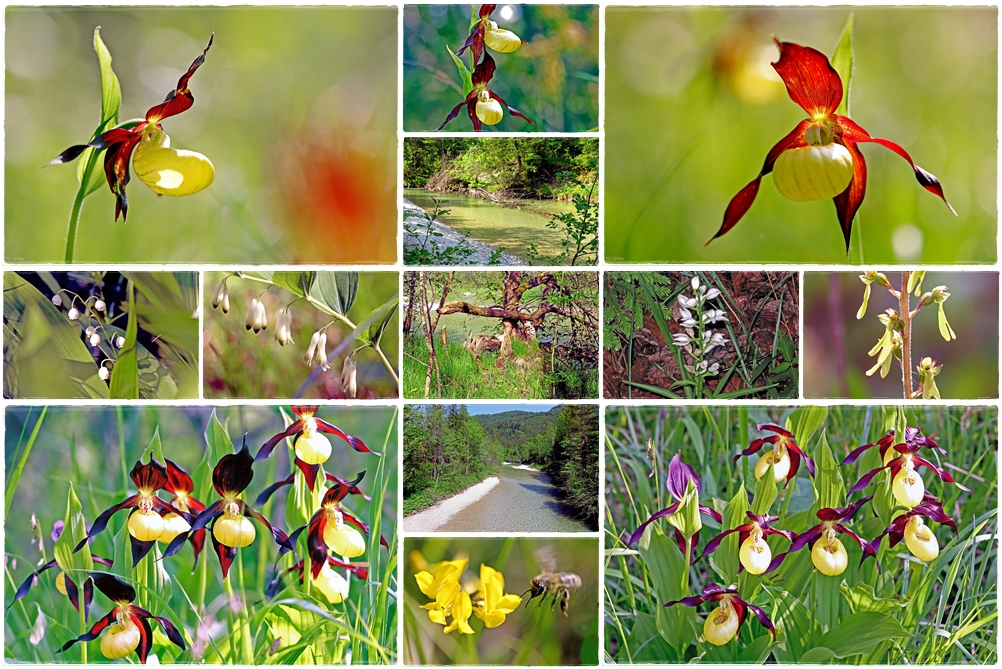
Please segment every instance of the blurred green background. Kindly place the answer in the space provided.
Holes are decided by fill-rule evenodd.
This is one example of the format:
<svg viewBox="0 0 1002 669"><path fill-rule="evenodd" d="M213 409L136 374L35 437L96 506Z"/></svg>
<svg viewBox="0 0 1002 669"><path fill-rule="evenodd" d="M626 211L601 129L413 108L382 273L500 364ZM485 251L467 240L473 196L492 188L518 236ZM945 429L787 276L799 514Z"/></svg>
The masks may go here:
<svg viewBox="0 0 1002 669"><path fill-rule="evenodd" d="M815 48L830 56L851 11L855 12L854 57L850 116L873 135L900 143L920 166L938 176L959 216L955 218L940 200L920 187L906 161L877 144L860 144L868 169L867 193L854 225L862 228L864 262L995 262L997 211L997 8L754 8L611 8L606 12L605 165L605 254L607 261L648 262L695 261L861 263L858 248L847 254L832 202L795 203L782 197L766 175L755 204L731 232L703 248L719 227L729 200L757 175L770 148L807 116L790 98L769 63L779 58L771 36Z"/></svg>
<svg viewBox="0 0 1002 669"><path fill-rule="evenodd" d="M507 114L497 126L483 126L485 131L516 132L575 132L598 131L598 52L599 26L597 5L530 5L502 4L490 16L500 27L512 31L527 43L511 54L490 52L498 67L488 86L512 106L533 120L535 126ZM413 5L404 8L404 90L404 131L432 131L442 123L452 109L465 98L457 68L446 47L458 52L470 33L471 5ZM449 132L472 132L472 125L465 108L442 130ZM468 69L472 70L468 52L461 56Z"/></svg>
<svg viewBox="0 0 1002 669"><path fill-rule="evenodd" d="M230 273L206 271L204 281L204 396L208 398L292 398L317 368L308 367L303 360L313 334L334 319L301 299L292 304L293 343L282 347L274 339L279 310L297 299L291 293L274 287L259 297L266 284L232 277L228 279L231 307L228 315L210 306L221 280ZM398 294L399 276L396 272L359 272L357 297L347 316L357 326L361 326L371 312ZM395 398L399 396L397 386L376 353L368 347L357 356L357 399ZM325 399L344 399L341 387L342 355L331 362L331 369L315 377L301 397ZM399 307L385 330L380 347L399 376L398 358L400 326ZM248 305L256 296L264 302L268 316L268 329L256 335L245 327ZM350 330L338 321L328 329L327 353L331 354ZM358 346L355 342L348 345L346 353Z"/></svg>
<svg viewBox="0 0 1002 669"><path fill-rule="evenodd" d="M6 12L5 135L5 252L7 261L61 261L69 213L77 187L76 163L39 169L68 146L86 142L99 122L101 85L92 39L98 25L123 89L120 121L141 117L168 93L214 32L215 42L189 85L196 100L192 109L162 122L174 148L195 150L208 156L216 168L215 182L203 192L187 197L158 197L136 178L129 184L129 224L114 223L114 199L106 184L85 201L76 250L77 262L395 262L397 221L396 186L397 11L391 7L353 8L155 8L8 8Z"/></svg>
<svg viewBox="0 0 1002 669"><path fill-rule="evenodd" d="M100 512L135 492L127 474L159 428L164 455L188 471L195 484L195 497L209 504L219 497L211 487L210 465L200 465L206 453L204 434L213 412L213 407L47 407L42 417L40 407L19 406L5 410L5 476L9 509L4 521L4 552L8 576L4 591L7 603L40 558L39 547L32 540L32 525L37 522L44 540L47 559L52 559L53 544L49 535L54 521L64 519L71 482L89 527ZM80 633L76 610L52 586L58 571L48 571L20 605L5 612L5 649L21 660L79 662L79 647L55 657L45 651ZM185 593L195 598L203 569L193 574L193 550L187 546L162 563L172 579L168 604L181 619L192 640L198 635L200 650L186 651L179 660L189 662L211 654L206 635L217 638L226 631L226 601L219 562L208 537L198 563L208 562L206 606L200 622ZM395 491L398 485L396 408L322 407L317 415L383 453L387 490ZM265 586L274 576L278 547L259 526L256 542L240 551L244 577L241 585L235 565L229 577L235 591L244 593L253 613L263 599ZM254 464L254 478L243 497L277 526L290 532L285 510L289 487L279 489L266 505L254 505L255 498L268 486L296 470L283 440L269 459ZM285 428L279 408L231 406L214 409L238 450L245 431L252 455L269 438ZM342 439L332 436L333 456L324 469L338 476L352 478L356 472L368 471L360 486L366 494L373 493L381 457L353 451ZM370 503L354 495L345 500L345 506L367 524L381 517L381 533L392 544L397 524L397 495L392 493ZM89 544L95 556L115 557L115 538L127 523L127 510L114 515L107 529ZM35 603L43 603L47 620L44 643L37 647L34 659L22 650L35 615L26 621L22 611L35 612ZM91 624L112 608L108 598L96 591L90 619ZM158 634L154 637L155 651L167 664L177 651ZM386 569L387 553L382 549L379 557L367 554L358 561L370 560L374 579ZM360 603L365 582L351 577L351 601ZM29 453L23 448L41 418L37 437ZM130 574L128 566L115 564L113 573ZM103 660L94 641L90 650L93 659ZM279 565L291 564L291 556L280 559ZM284 583L291 586L295 579L286 575ZM266 634L256 627L254 633Z"/></svg>
<svg viewBox="0 0 1002 669"><path fill-rule="evenodd" d="M510 538L505 539L483 538L407 538L404 543L404 633L402 656L405 664L538 666L598 664L598 541L593 538ZM490 566L503 573L506 594L519 595L529 589L531 580L544 571L577 573L582 579L582 587L571 590L566 619L560 612L559 604L551 611L552 597L541 607L539 597L529 603L529 594L523 595L521 607L507 616L503 625L490 630L474 615L469 619L474 635L444 634L442 626L430 622L426 611L418 607L430 600L418 588L414 575L442 561L468 558L469 562L460 584L468 592L478 589L481 563Z"/></svg>
<svg viewBox="0 0 1002 669"><path fill-rule="evenodd" d="M864 294L864 285L855 272L821 273L806 272L804 280L804 303L803 372L805 396L810 398L843 397L862 399L875 398L903 398L903 388L900 364L895 360L886 378L881 379L878 371L868 378L864 375L877 361L866 354L884 333L884 327L876 318L888 307L897 309L899 303L886 289L873 284L866 314L860 321L855 318ZM938 285L947 285L951 295L944 304L946 316L957 336L956 340L947 343L939 333L937 305L925 307L914 317L912 358L915 366L925 356L933 357L945 367L935 380L944 400L997 398L999 383L999 274L995 272L945 272L929 271L923 283L923 291L930 291ZM901 287L900 272L885 271L891 286ZM912 294L910 304L913 310L919 299ZM918 388L918 374L913 372L913 385Z"/></svg>

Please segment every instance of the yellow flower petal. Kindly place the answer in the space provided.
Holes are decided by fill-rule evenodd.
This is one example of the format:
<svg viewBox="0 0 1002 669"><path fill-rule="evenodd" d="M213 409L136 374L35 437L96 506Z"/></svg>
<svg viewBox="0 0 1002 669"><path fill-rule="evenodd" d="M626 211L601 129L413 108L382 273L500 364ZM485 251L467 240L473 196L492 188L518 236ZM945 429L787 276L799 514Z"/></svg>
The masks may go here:
<svg viewBox="0 0 1002 669"><path fill-rule="evenodd" d="M505 614L499 611L495 611L490 613L486 613L478 616L485 624L486 628L496 628L505 622L506 616Z"/></svg>
<svg viewBox="0 0 1002 669"><path fill-rule="evenodd" d="M207 157L197 152L163 147L140 145L134 151L133 164L137 177L152 190L158 194L172 196L186 196L194 194L208 187L214 180L214 166Z"/></svg>
<svg viewBox="0 0 1002 669"><path fill-rule="evenodd" d="M522 599L520 596L512 594L505 594L500 600L497 605L495 610L499 611L505 614L513 613L522 603Z"/></svg>

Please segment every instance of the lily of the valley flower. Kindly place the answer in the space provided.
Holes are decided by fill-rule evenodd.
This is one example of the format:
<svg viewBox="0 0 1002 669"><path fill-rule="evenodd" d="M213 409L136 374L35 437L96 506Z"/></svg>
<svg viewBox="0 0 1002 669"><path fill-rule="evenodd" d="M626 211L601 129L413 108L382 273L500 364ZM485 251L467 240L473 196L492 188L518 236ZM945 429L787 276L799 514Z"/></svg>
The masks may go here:
<svg viewBox="0 0 1002 669"><path fill-rule="evenodd" d="M281 529L274 526L259 512L254 509L239 497L253 479L253 458L246 446L246 436L244 444L240 452L224 455L214 467L212 477L213 487L222 498L203 510L191 524L191 532L179 534L168 546L164 553L165 558L176 554L184 544L189 533L204 529L211 523L212 542L222 569L223 579L227 578L229 568L236 555L237 549L250 546L256 538L256 531L249 519L257 520L269 530L279 548L279 556L294 549L288 537Z"/></svg>
<svg viewBox="0 0 1002 669"><path fill-rule="evenodd" d="M663 606L668 607L678 604L694 607L706 602L713 602L719 604L704 621L704 636L707 642L717 646L723 646L736 637L747 616L747 610L752 609L761 625L771 632L775 641L776 635L774 625L763 610L738 596L737 590L722 588L715 583L709 583L702 589L702 595L688 597L668 602Z"/></svg>
<svg viewBox="0 0 1002 669"><path fill-rule="evenodd" d="M919 374L919 382L922 389L922 394L923 400L938 399L942 399L938 388L935 381L935 377L941 372L943 365L936 365L937 359L930 357L923 357L916 369Z"/></svg>
<svg viewBox="0 0 1002 669"><path fill-rule="evenodd" d="M134 568L139 562L153 547L164 530L164 521L159 512L171 513L176 511L156 495L157 491L165 487L168 480L166 467L151 456L147 465L137 461L130 473L130 477L136 486L138 493L107 509L98 516L87 535L75 548L74 552L78 551L88 542L103 531L114 514L123 509L132 509L128 523L128 527ZM195 518L190 514L179 512L190 523Z"/></svg>
<svg viewBox="0 0 1002 669"><path fill-rule="evenodd" d="M496 22L490 20L490 15L496 8L497 4L485 4L480 7L478 14L479 19L472 28L469 36L463 46L455 54L460 57L468 47L472 50L475 63L480 63L484 52L484 46L501 53L510 53L516 51L524 42L514 33L505 29L499 28Z"/></svg>
<svg viewBox="0 0 1002 669"><path fill-rule="evenodd" d="M922 502L903 514L895 518L891 523L873 542L874 548L878 548L883 537L889 537L889 547L893 547L903 539L912 555L925 562L931 562L939 555L939 545L935 535L929 527L924 524L923 517L948 526L957 531L956 524L945 512L941 504L933 495L926 493Z"/></svg>
<svg viewBox="0 0 1002 669"><path fill-rule="evenodd" d="M860 564L868 557L873 557L876 561L876 550L866 539L859 536L843 524L852 519L855 514L863 505L871 500L873 496L868 496L845 507L820 509L816 515L821 522L798 536L793 542L788 552L775 557L766 572L772 572L779 566L787 555L807 547L811 548L812 561L816 569L826 576L838 576L844 572L848 564L848 554L842 542L837 535L841 534L849 537L859 545L863 552Z"/></svg>
<svg viewBox="0 0 1002 669"><path fill-rule="evenodd" d="M207 53L213 42L213 35L202 53L192 64L163 102L149 109L143 121L126 123L105 132L84 145L72 146L51 161L48 165L63 164L76 159L89 147L106 151L104 161L106 177L112 192L116 197L116 223L120 214L125 221L128 213L128 200L125 189L130 179L129 164L130 156L139 179L159 195L180 196L192 195L209 186L214 179L214 168L210 160L200 153L170 148L170 140L159 123L163 120L186 111L194 104L194 97L188 87L188 82L195 72L204 62Z"/></svg>
<svg viewBox="0 0 1002 669"><path fill-rule="evenodd" d="M224 314L228 313L230 306L228 286L225 281L221 281L219 285L212 301L212 307L215 309L221 307Z"/></svg>
<svg viewBox="0 0 1002 669"><path fill-rule="evenodd" d="M835 113L843 97L843 83L825 55L814 49L775 39L781 55L772 65L784 82L790 98L808 113L809 118L803 120L771 149L758 176L735 195L726 209L721 227L713 239L724 235L738 223L754 202L762 178L773 171L778 190L786 197L800 202L833 198L848 252L852 222L865 196L867 169L857 143L873 142L888 148L909 162L920 185L943 200L953 214L957 214L946 200L939 179L915 164L903 147L891 141L870 136L866 130L847 117Z"/></svg>
<svg viewBox="0 0 1002 669"><path fill-rule="evenodd" d="M450 121L457 117L462 107L467 106L468 115L476 132L481 132L482 124L495 125L501 121L504 108L513 116L517 116L534 125L533 121L514 108L509 106L504 100L487 86L494 74L496 67L495 62L491 56L485 52L482 60L475 67L472 77L473 88L462 102L455 106L445 120L436 130L440 130Z"/></svg>
<svg viewBox="0 0 1002 669"><path fill-rule="evenodd" d="M676 501L668 507L657 512L641 524L632 534L626 543L629 547L641 538L648 525L661 518L669 518L677 512L688 490L690 482L694 485L697 492L701 490L701 480L695 472L692 467L681 461L680 453L676 453L669 464L666 486L670 494ZM699 531L694 532L687 547L685 537L677 526L673 535L680 550L690 561L694 561L694 553L699 537ZM717 511L703 505L698 505L698 513L712 518L718 523L722 522L722 517Z"/></svg>
<svg viewBox="0 0 1002 669"><path fill-rule="evenodd" d="M771 522L778 520L778 516L758 515L748 511L747 516L751 522L720 533L709 541L703 551L703 557L710 555L718 549L723 539L735 532L739 532L739 560L741 568L755 575L765 573L772 561L772 552L766 540L767 535L777 535L785 537L788 541L792 542L796 540L797 535L791 531L775 529L769 526Z"/></svg>
<svg viewBox="0 0 1002 669"><path fill-rule="evenodd" d="M477 593L476 604L473 613L484 622L487 628L496 628L505 622L507 615L515 611L520 606L522 598L518 595L504 593L504 577L502 573L485 564L481 564L480 573L480 588ZM566 604L562 602L562 608L566 617Z"/></svg>
<svg viewBox="0 0 1002 669"><path fill-rule="evenodd" d="M262 460L270 456L275 447L282 439L295 437L294 446L296 457L296 464L304 474L310 490L314 489L316 478L321 466L331 456L332 448L323 433L335 434L345 440L357 452L380 454L369 449L361 439L349 435L337 427L315 416L318 406L296 406L291 408L296 418L286 429L270 438L257 453L256 460Z"/></svg>
<svg viewBox="0 0 1002 669"><path fill-rule="evenodd" d="M102 593L116 604L115 608L101 619L87 632L67 642L56 653L65 651L78 642L87 642L98 638L104 632L100 646L102 654L109 659L123 659L135 651L141 663L145 664L153 643L153 630L149 621L154 620L160 624L169 640L183 650L187 649L184 640L175 626L166 618L159 617L132 603L136 598L136 592L132 586L109 574L94 573L92 577L95 585Z"/></svg>
<svg viewBox="0 0 1002 669"><path fill-rule="evenodd" d="M770 464L773 465L774 479L777 483L785 479L787 485L796 474L799 469L801 457L803 458L812 477L815 473L815 462L803 452L795 442L793 433L776 424L766 423L757 425L757 430L773 432L772 436L757 439L752 441L747 448L732 458L732 462L736 462L740 457L756 454L764 445L771 444L771 449L761 456L755 467L755 475L757 479L762 477L768 470Z"/></svg>
<svg viewBox="0 0 1002 669"><path fill-rule="evenodd" d="M925 493L925 486L917 470L918 467L925 467L935 472L943 482L952 483L962 490L969 492L968 488L956 482L947 471L914 454L926 443L912 442L894 444L893 449L897 455L886 464L864 474L850 490L849 494L865 489L876 474L885 469L889 469L891 473L892 492L898 503L907 508L916 507L922 500Z"/></svg>

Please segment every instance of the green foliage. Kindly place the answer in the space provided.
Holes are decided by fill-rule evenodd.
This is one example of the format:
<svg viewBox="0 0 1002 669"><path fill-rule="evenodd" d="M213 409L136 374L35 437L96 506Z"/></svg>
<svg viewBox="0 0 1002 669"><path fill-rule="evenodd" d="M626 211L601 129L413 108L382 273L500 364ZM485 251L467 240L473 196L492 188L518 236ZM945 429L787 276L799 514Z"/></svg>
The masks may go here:
<svg viewBox="0 0 1002 669"><path fill-rule="evenodd" d="M928 524L940 541L940 556L928 563L917 562L903 542L890 549L885 537L878 552L880 571L870 559L860 564L861 550L845 538L849 568L836 578L815 573L808 549L788 556L775 572L756 577L737 573L737 534L729 536L711 557L685 570L681 551L661 533L673 530L664 520L651 525L651 547L639 543L639 554L624 547L621 541L653 512L667 505L663 490L665 463L677 451L703 479L701 502L723 511L723 530L745 522L746 490L758 488L751 506L780 517L771 526L801 533L818 522L813 513L818 507L844 505L846 487L879 463L879 454L870 451L855 464L838 466L846 453L883 435L886 425L881 410L866 407L738 408L609 408L606 417L606 650L616 662L743 662L885 664L910 662L994 664L996 655L997 523L997 408L933 408L910 405L903 410L907 424L934 436L950 455L927 454L972 490L967 493L922 472L928 491L938 497L958 526L957 534L944 525ZM646 595L650 592L694 595L709 581L736 588L742 598L763 608L777 628L776 644L750 614L738 637L719 649L701 641L702 620L712 605L690 609L693 635L680 641L675 621L662 621L661 602ZM756 422L787 424L817 464L818 477L810 483L803 462L796 477L778 491L769 473L754 481L754 458L730 459L748 444ZM887 525L868 504L846 526L871 542ZM718 530L704 516L704 528L696 555ZM768 539L774 557L789 548L787 540L775 536ZM699 464L691 422L707 450L705 463ZM665 552L682 565L667 569ZM870 489L850 496L850 502L874 491ZM646 444L653 440L653 466Z"/></svg>
<svg viewBox="0 0 1002 669"><path fill-rule="evenodd" d="M432 198L433 207L431 212L422 211L416 223L414 216L405 216L403 225L405 237L410 237L417 240L416 246L404 245L404 265L446 266L466 264L466 260L475 252L467 243L465 235L462 243L450 246L441 246L437 240L445 235L435 229L434 224L440 217L448 214L450 210L441 207L442 204L447 204L449 200L440 200Z"/></svg>
<svg viewBox="0 0 1002 669"><path fill-rule="evenodd" d="M666 340L671 339L664 313L666 305L670 304L684 286L674 286L674 281L664 274L655 272L609 272L605 274L606 288L604 300L603 321L604 330L603 345L607 350L618 351L632 343L634 332L644 327L643 318L645 311L653 314Z"/></svg>

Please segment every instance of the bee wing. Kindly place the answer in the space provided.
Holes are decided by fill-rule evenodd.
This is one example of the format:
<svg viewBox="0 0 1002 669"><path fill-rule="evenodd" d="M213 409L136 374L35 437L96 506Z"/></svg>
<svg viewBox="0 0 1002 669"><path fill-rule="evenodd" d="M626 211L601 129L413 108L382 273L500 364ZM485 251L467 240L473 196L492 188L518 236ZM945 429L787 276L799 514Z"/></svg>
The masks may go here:
<svg viewBox="0 0 1002 669"><path fill-rule="evenodd" d="M547 545L539 548L535 551L535 555L542 571L547 572L556 572L557 556L556 551L553 546Z"/></svg>

